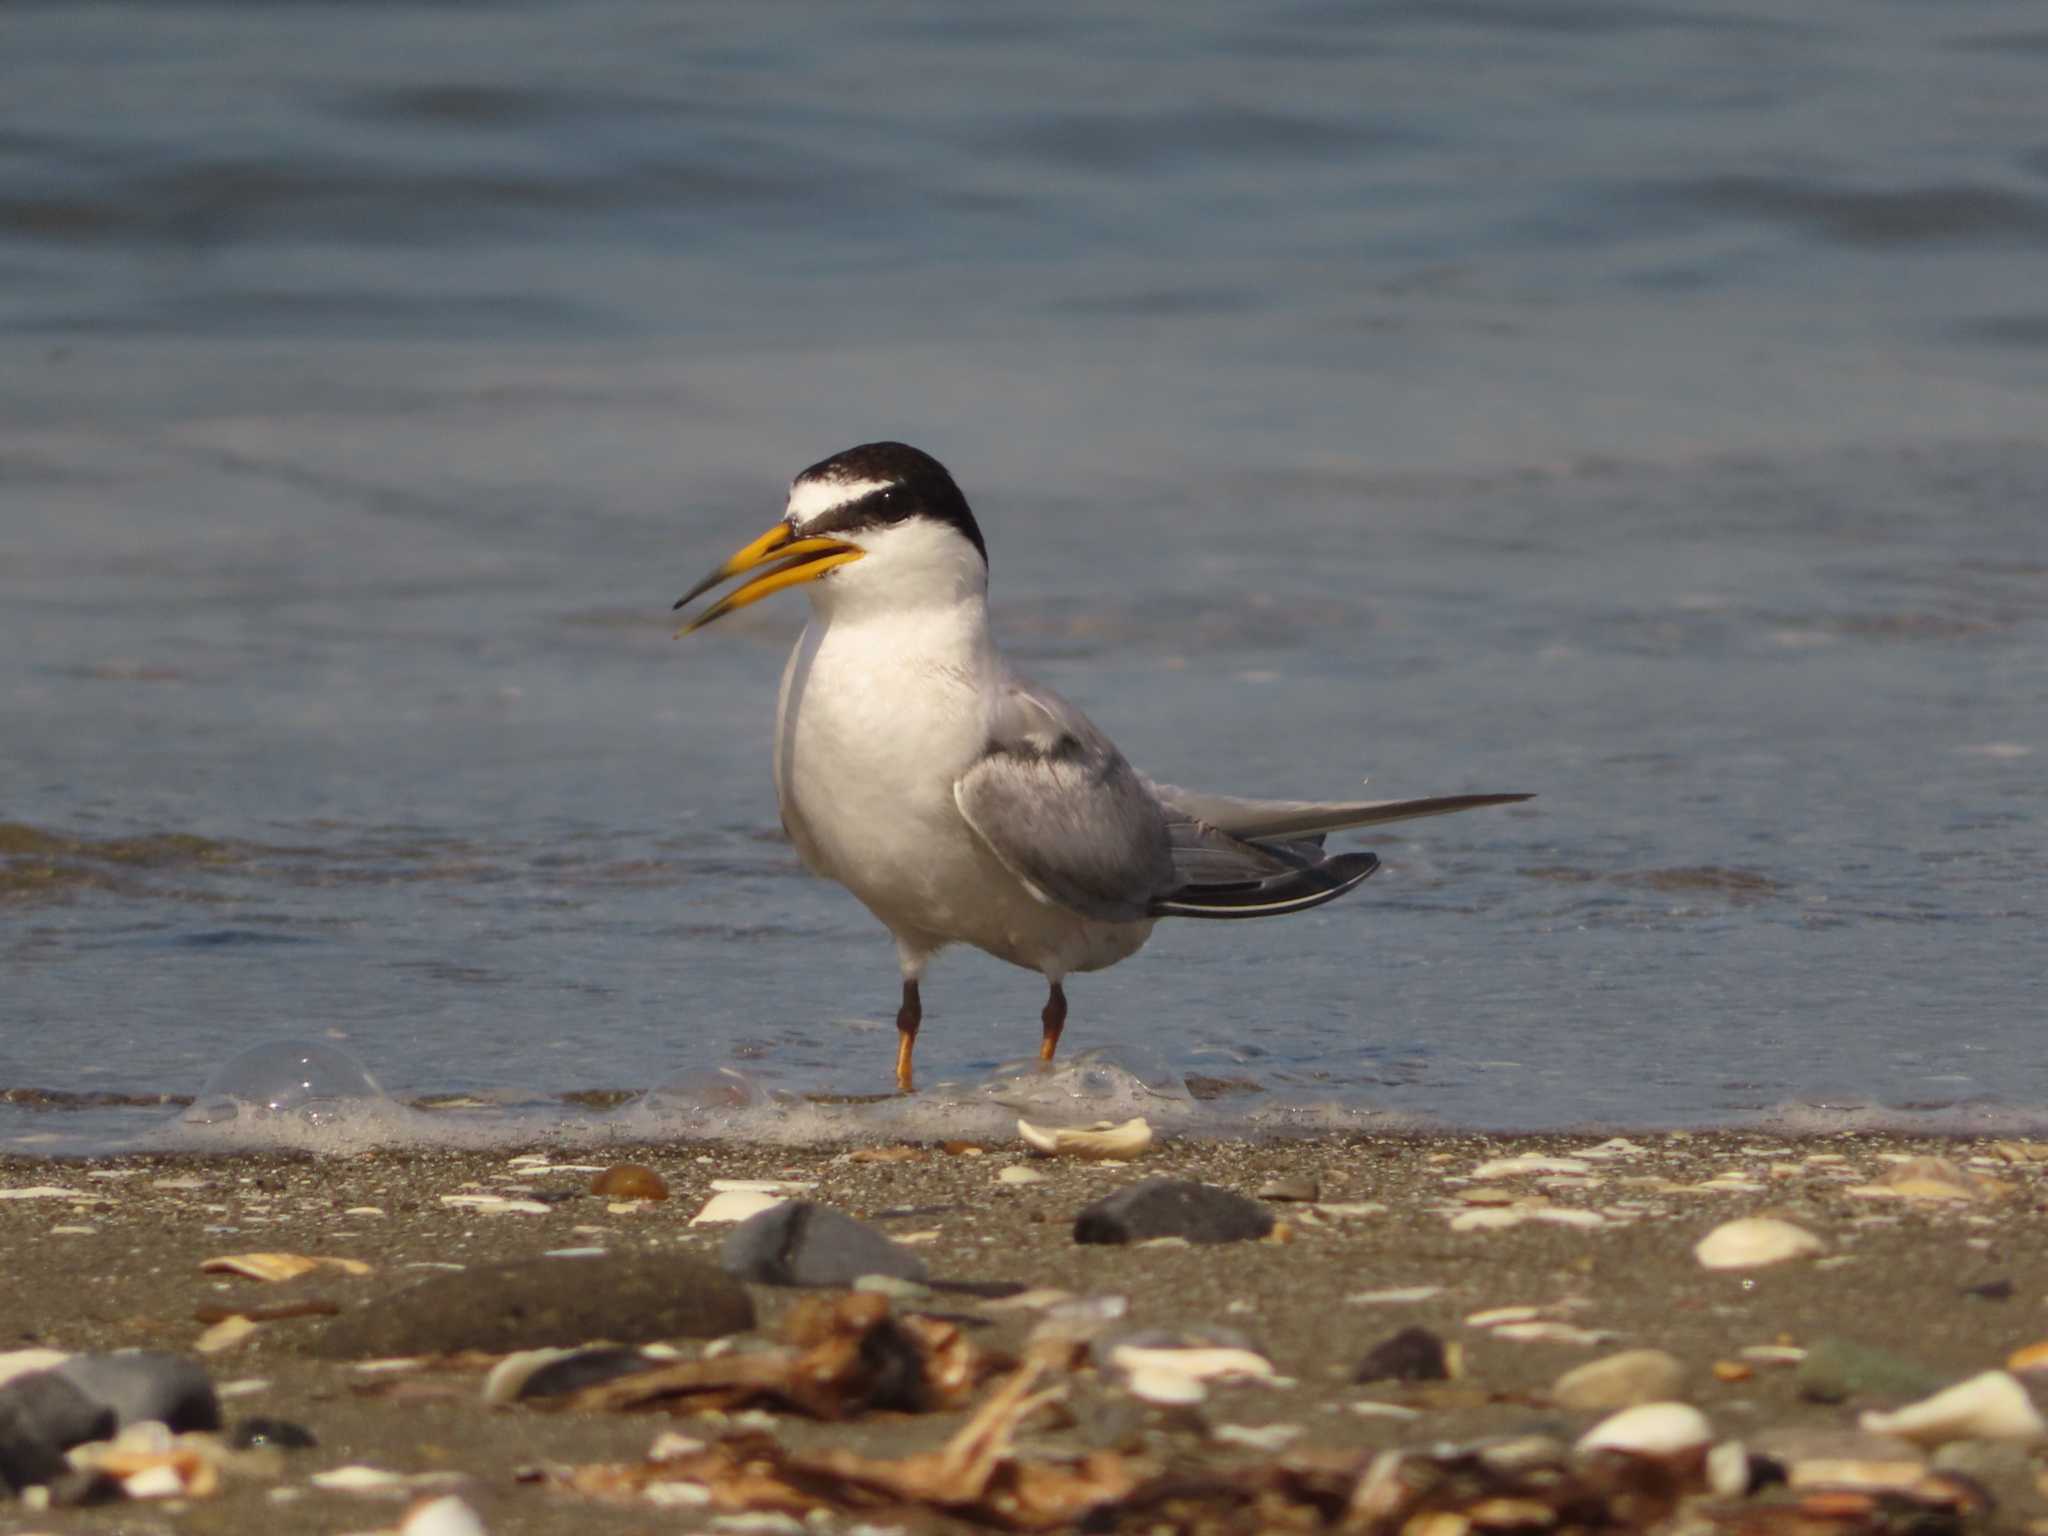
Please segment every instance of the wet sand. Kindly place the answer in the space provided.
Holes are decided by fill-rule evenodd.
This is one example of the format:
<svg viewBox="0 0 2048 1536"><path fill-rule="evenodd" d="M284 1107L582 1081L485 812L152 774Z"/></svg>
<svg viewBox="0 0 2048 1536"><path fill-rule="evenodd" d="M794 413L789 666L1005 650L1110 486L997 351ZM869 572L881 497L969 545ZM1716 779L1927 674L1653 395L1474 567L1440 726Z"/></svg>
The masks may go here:
<svg viewBox="0 0 2048 1536"><path fill-rule="evenodd" d="M1365 1136L1265 1142L1162 1142L1124 1166L1030 1158L1020 1145L920 1146L878 1161L876 1149L672 1144L549 1156L555 1164L641 1161L666 1177L671 1199L623 1204L588 1194L589 1172L513 1164L516 1151L129 1157L60 1162L0 1158L0 1192L45 1187L76 1192L0 1199L0 1240L8 1257L0 1348L192 1350L211 1316L309 1299L357 1312L447 1266L530 1258L568 1247L716 1254L730 1227L689 1225L717 1177L815 1180L807 1195L912 1241L935 1277L1127 1295L1133 1325L1234 1327L1258 1342L1290 1385L1223 1386L1196 1409L1151 1408L1079 1380L1072 1423L1023 1430L1019 1447L1088 1438L1092 1412L1122 1415L1100 1433L1164 1464L1242 1464L1275 1454L1216 1442L1218 1425L1299 1425L1290 1451L1355 1452L1533 1430L1572 1439L1601 1416L1557 1408L1548 1392L1561 1371L1624 1348L1661 1347L1685 1365L1683 1396L1729 1438L1790 1425L1850 1428L1859 1409L1899 1400L1863 1394L1829 1404L1802 1398L1796 1365L1744 1360L1746 1347L1840 1340L1892 1352L1946 1383L1992 1368L2048 1334L2047 1146L1856 1135L1788 1139L1738 1134L1639 1135L1570 1172L1473 1173L1500 1157L1581 1157L1595 1137ZM397 1525L406 1499L316 1490L311 1475L348 1464L462 1474L459 1491L495 1534L709 1528L709 1512L609 1505L515 1481L517 1467L641 1458L664 1427L712 1440L730 1425L706 1417L551 1412L483 1404L480 1367L415 1373L406 1388L311 1352L327 1316L265 1322L245 1343L205 1358L217 1385L235 1384L226 1415L284 1417L314 1432L318 1446L286 1454L276 1476L234 1475L208 1500L29 1513L0 1503L0 1529L362 1532ZM1153 1174L1199 1179L1250 1195L1280 1179L1318 1186L1319 1203L1270 1201L1283 1226L1274 1239L1212 1246L1081 1247L1072 1240L1073 1216L1094 1198ZM1825 1257L1739 1273L1703 1269L1692 1248L1717 1223L1756 1213L1792 1219L1827 1242ZM963 1416L870 1414L832 1425L777 1413L767 1430L791 1447L845 1445L880 1456L940 1445ZM1461 1346L1463 1375L1444 1383L1351 1383L1369 1347L1411 1323ZM1985 1446L1957 1457L1998 1500L1992 1529L2048 1528L2048 1510L2023 1449ZM205 1258L254 1250L344 1256L372 1266L365 1276L324 1272L278 1285L200 1272ZM989 1320L967 1330L979 1348L1016 1348L1033 1315L944 1294L917 1306ZM1507 1337L1471 1317L1514 1305L1586 1335L1576 1340ZM1969 1181L1952 1197L1896 1177L1906 1158L1943 1157ZM752 1288L765 1334L802 1293ZM870 1524L923 1528L949 1523L927 1513L871 1512ZM1453 1223L1478 1211L1523 1212L1517 1224L1461 1231ZM520 1201L511 1209L448 1205L445 1196L484 1193ZM1362 1293L1440 1286L1424 1300L1356 1300ZM1413 1418L1358 1413L1366 1400L1409 1408ZM1013 1185L997 1175L1016 1164L1044 1177Z"/></svg>

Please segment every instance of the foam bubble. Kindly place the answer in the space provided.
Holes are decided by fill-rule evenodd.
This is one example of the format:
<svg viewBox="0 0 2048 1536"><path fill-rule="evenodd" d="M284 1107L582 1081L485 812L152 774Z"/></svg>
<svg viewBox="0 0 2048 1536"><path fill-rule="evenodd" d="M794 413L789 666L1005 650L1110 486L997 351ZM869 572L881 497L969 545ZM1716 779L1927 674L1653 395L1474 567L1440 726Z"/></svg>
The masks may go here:
<svg viewBox="0 0 2048 1536"><path fill-rule="evenodd" d="M320 1041L283 1040L268 1042L239 1053L216 1069L182 1118L188 1124L213 1125L228 1121L290 1118L316 1127L391 1106L385 1092L366 1068L346 1051Z"/></svg>

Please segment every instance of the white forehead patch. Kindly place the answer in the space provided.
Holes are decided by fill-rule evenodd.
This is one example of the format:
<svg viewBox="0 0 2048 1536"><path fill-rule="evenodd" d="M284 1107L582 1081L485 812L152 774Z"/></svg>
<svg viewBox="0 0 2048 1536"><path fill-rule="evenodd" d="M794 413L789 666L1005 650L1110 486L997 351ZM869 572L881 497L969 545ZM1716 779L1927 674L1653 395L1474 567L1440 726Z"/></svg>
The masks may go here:
<svg viewBox="0 0 2048 1536"><path fill-rule="evenodd" d="M793 483L786 511L787 518L795 525L802 526L894 482L871 480L837 481L821 478L799 480Z"/></svg>

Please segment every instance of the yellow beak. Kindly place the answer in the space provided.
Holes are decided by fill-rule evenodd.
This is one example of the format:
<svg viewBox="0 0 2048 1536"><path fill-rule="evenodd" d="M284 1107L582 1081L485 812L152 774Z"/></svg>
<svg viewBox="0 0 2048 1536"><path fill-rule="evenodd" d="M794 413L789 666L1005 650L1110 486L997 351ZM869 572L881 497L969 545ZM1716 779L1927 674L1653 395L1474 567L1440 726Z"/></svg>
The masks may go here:
<svg viewBox="0 0 2048 1536"><path fill-rule="evenodd" d="M692 632L737 609L749 605L780 590L816 580L837 567L862 557L859 547L828 537L797 538L788 523L779 523L734 554L675 603L678 610L723 581L767 565L767 569L722 598L676 632L678 636Z"/></svg>

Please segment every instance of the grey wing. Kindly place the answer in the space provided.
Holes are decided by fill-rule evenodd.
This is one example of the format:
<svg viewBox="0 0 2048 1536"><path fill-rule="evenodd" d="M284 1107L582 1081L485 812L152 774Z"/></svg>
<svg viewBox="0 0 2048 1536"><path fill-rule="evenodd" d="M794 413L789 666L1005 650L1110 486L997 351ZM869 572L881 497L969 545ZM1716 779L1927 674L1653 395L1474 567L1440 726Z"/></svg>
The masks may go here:
<svg viewBox="0 0 2048 1536"><path fill-rule="evenodd" d="M1154 903L1179 885L1165 809L1117 749L1078 709L1049 691L1013 679L1006 684L992 720L988 750L954 785L954 799L964 818L1002 864L1042 900L1101 921L1138 921L1153 915Z"/></svg>
<svg viewBox="0 0 2048 1536"><path fill-rule="evenodd" d="M1243 840L1263 843L1302 838L1319 838L1330 831L1443 815L1474 808L1520 802L1533 797L1525 793L1483 793L1358 802L1317 802L1262 800L1188 790L1177 786L1153 785L1154 792L1170 809Z"/></svg>

